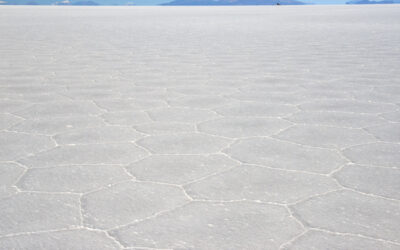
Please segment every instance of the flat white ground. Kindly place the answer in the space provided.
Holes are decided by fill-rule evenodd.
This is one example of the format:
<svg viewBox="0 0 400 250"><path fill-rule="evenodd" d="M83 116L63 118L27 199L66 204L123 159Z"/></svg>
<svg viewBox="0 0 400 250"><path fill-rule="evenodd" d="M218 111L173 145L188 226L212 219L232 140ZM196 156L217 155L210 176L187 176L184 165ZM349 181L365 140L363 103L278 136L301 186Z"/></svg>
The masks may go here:
<svg viewBox="0 0 400 250"><path fill-rule="evenodd" d="M0 7L0 249L259 249L400 249L400 6L205 7Z"/></svg>

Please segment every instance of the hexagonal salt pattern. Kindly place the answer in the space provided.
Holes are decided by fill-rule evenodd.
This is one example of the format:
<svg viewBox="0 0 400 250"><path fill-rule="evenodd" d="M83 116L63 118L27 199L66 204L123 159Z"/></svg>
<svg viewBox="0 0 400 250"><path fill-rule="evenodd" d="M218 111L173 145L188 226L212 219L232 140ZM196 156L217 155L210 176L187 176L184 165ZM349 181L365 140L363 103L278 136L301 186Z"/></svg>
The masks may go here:
<svg viewBox="0 0 400 250"><path fill-rule="evenodd" d="M94 103L90 102L76 102L69 101L65 102L56 102L48 104L35 104L31 107L15 113L22 117L26 118L35 119L55 117L72 116L80 116L95 115L103 113Z"/></svg>
<svg viewBox="0 0 400 250"><path fill-rule="evenodd" d="M184 97L174 100L169 101L170 106L179 107L202 108L213 108L225 105L230 101L226 98L218 96L211 96L205 95L203 96L192 96Z"/></svg>
<svg viewBox="0 0 400 250"><path fill-rule="evenodd" d="M243 137L260 136L268 136L278 132L292 125L292 123L281 119L275 118L259 118L255 117L237 118L228 117L226 118L218 119L205 122L198 125L198 129L203 132L206 133L228 137L235 138Z"/></svg>
<svg viewBox="0 0 400 250"><path fill-rule="evenodd" d="M400 144L392 143L387 143L380 142L376 143L368 144L351 147L343 151L344 155L348 158L355 163L360 164L382 166L389 167L400 168Z"/></svg>
<svg viewBox="0 0 400 250"><path fill-rule="evenodd" d="M131 143L111 143L107 144L98 144L76 145L59 146L51 150L43 152L33 156L19 160L23 164L31 168L51 167L57 165L86 164L128 164L146 157L148 154L145 150Z"/></svg>
<svg viewBox="0 0 400 250"><path fill-rule="evenodd" d="M18 193L18 191L16 187L15 186L3 185L1 186L0 187L0 199L4 198L9 197L17 193Z"/></svg>
<svg viewBox="0 0 400 250"><path fill-rule="evenodd" d="M400 200L400 184L399 180L400 176L400 169L392 168L373 167L369 166L351 165L347 165L333 175L338 180L341 185L366 193L378 195L389 198L396 199Z"/></svg>
<svg viewBox="0 0 400 250"><path fill-rule="evenodd" d="M59 248L68 249L77 249L81 250L90 249L96 249L115 250L120 249L119 244L117 243L103 232L97 231L91 231L84 229L78 229L76 230L66 230L51 232L36 233L30 234L13 236L2 238L0 238L0 248L5 249L61 249Z"/></svg>
<svg viewBox="0 0 400 250"><path fill-rule="evenodd" d="M387 123L384 119L374 114L357 113L337 112L327 112L321 111L319 112L300 112L286 117L286 119L298 124L321 125L338 127L351 128L360 128Z"/></svg>
<svg viewBox="0 0 400 250"><path fill-rule="evenodd" d="M302 232L302 227L290 216L285 208L273 205L261 204L244 202L224 203L195 202L183 207L153 218L148 219L128 226L113 230L111 234L117 238L125 246L133 247L173 249L277 249L281 244Z"/></svg>
<svg viewBox="0 0 400 250"><path fill-rule="evenodd" d="M18 159L22 157L31 155L38 152L47 150L55 147L55 143L51 139L50 137L39 135L28 134L9 132L0 132L0 142L1 140L0 149L0 161L12 161Z"/></svg>
<svg viewBox="0 0 400 250"><path fill-rule="evenodd" d="M201 155L154 155L143 160L132 164L126 168L129 172L139 180L176 184L183 184L195 181L213 174L230 169L238 164L237 162L232 160L225 156L221 155L199 156Z"/></svg>
<svg viewBox="0 0 400 250"><path fill-rule="evenodd" d="M258 164L273 168L285 169L302 171L306 171L318 173L328 173L334 170L346 162L344 158L338 152L329 149L315 148L267 138L255 138L251 139L246 139L242 140L225 150L227 154L245 163Z"/></svg>
<svg viewBox="0 0 400 250"><path fill-rule="evenodd" d="M72 8L67 6L49 7L15 7L3 5L0 11L0 249L97 249L317 249L400 249L400 169L400 76L398 68L400 36L400 8L396 5L351 6L223 7Z"/></svg>
<svg viewBox="0 0 400 250"><path fill-rule="evenodd" d="M382 103L374 103L365 101L347 100L323 100L307 103L300 105L300 108L305 111L319 111L324 112L331 111L340 112L363 113L367 113L376 114L383 113L391 111L395 111L397 109L396 105L392 104Z"/></svg>
<svg viewBox="0 0 400 250"><path fill-rule="evenodd" d="M107 126L105 127L89 128L81 129L59 134L53 137L56 142L60 145L71 144L83 144L104 143L127 142L134 141L144 136L140 133L129 127L111 126Z"/></svg>
<svg viewBox="0 0 400 250"><path fill-rule="evenodd" d="M13 163L1 163L0 161L0 199L3 198L11 196L17 193L17 189L15 185L19 178L24 174L25 170L25 168L20 165Z"/></svg>
<svg viewBox="0 0 400 250"><path fill-rule="evenodd" d="M23 121L23 119L13 115L9 114L1 114L0 112L0 130L7 129L14 125L19 123L19 122Z"/></svg>
<svg viewBox="0 0 400 250"><path fill-rule="evenodd" d="M129 126L145 123L150 122L152 121L146 113L141 111L126 111L122 112L108 112L102 116L105 122L112 125L116 125Z"/></svg>
<svg viewBox="0 0 400 250"><path fill-rule="evenodd" d="M19 110L23 110L23 109L28 107L32 105L28 102L16 100L5 99L3 100L4 99L0 100L0 112L2 113L15 112Z"/></svg>
<svg viewBox="0 0 400 250"><path fill-rule="evenodd" d="M98 189L109 185L131 179L131 178L121 166L111 165L73 165L69 166L63 166L44 168L40 168L28 169L16 185L22 190L53 192L70 192L83 193Z"/></svg>
<svg viewBox="0 0 400 250"><path fill-rule="evenodd" d="M82 206L84 223L90 227L107 229L130 223L150 217L160 212L178 207L189 201L180 188L173 186L148 183L125 182L91 193L86 194L82 198Z"/></svg>
<svg viewBox="0 0 400 250"><path fill-rule="evenodd" d="M79 226L81 222L80 208L79 201L79 196L75 195L62 194L24 193L20 193L1 200L0 205L0 236L29 232L64 229Z"/></svg>
<svg viewBox="0 0 400 250"><path fill-rule="evenodd" d="M400 122L400 111L396 111L394 112L390 112L380 115L387 120L395 122Z"/></svg>
<svg viewBox="0 0 400 250"><path fill-rule="evenodd" d="M11 185L15 184L15 183L18 179L24 172L25 169L19 165L18 165L14 163L0 163L0 182L2 186Z"/></svg>
<svg viewBox="0 0 400 250"><path fill-rule="evenodd" d="M294 212L307 226L340 233L359 234L378 239L382 239L388 241L400 243L400 232L399 230L400 214L399 210L400 204L398 200L390 200L378 197L373 197L361 194L351 191L338 191L321 196L309 199L294 206Z"/></svg>
<svg viewBox="0 0 400 250"><path fill-rule="evenodd" d="M150 123L146 123L132 126L136 129L136 130L142 133L150 135L164 134L177 133L184 133L195 132L195 125L190 123L170 122L154 122Z"/></svg>
<svg viewBox="0 0 400 250"><path fill-rule="evenodd" d="M226 147L232 142L231 140L219 137L196 133L186 133L184 134L173 134L159 135L147 137L138 141L138 144L148 149L153 152L163 154L204 154L217 153L222 149Z"/></svg>
<svg viewBox="0 0 400 250"><path fill-rule="evenodd" d="M218 113L224 116L253 117L251 116L258 117L264 117L262 116L271 117L280 117L286 115L292 114L298 111L298 110L295 106L283 104L276 104L256 102L239 102L241 103L234 104L230 106L223 107L216 109L217 113Z"/></svg>
<svg viewBox="0 0 400 250"><path fill-rule="evenodd" d="M149 111L148 112L151 118L156 121L169 122L197 122L205 120L209 120L218 116L213 112L209 110L194 109L184 108L163 108L161 109L157 109Z"/></svg>
<svg viewBox="0 0 400 250"><path fill-rule="evenodd" d="M322 231L310 230L309 232L297 239L289 245L284 247L283 249L288 250L302 250L335 249L359 249L372 250L381 249L394 250L399 249L399 245L394 244L386 242L380 240L376 240L369 238L362 237L354 235L344 235L333 233L324 232Z"/></svg>
<svg viewBox="0 0 400 250"><path fill-rule="evenodd" d="M40 134L53 135L68 131L71 131L77 129L81 129L91 127L97 127L104 126L105 124L102 119L94 116L75 116L71 117L52 117L44 119L25 120L8 129L9 130L17 132L29 133Z"/></svg>
<svg viewBox="0 0 400 250"><path fill-rule="evenodd" d="M246 165L242 165L229 171L223 172L198 182L187 185L185 188L190 196L196 199L219 200L238 200L243 199L269 202L288 203L292 203L314 195L325 193L339 188L337 184L331 179L325 176L311 174L291 172L284 171L255 166Z"/></svg>
<svg viewBox="0 0 400 250"><path fill-rule="evenodd" d="M98 106L111 112L129 111L136 110L140 111L140 110L156 108L167 106L168 105L164 102L160 100L149 100L127 99L121 99L117 98L119 99L104 99L96 100L95 102Z"/></svg>
<svg viewBox="0 0 400 250"><path fill-rule="evenodd" d="M390 123L392 124L388 124L377 126L366 128L366 130L382 141L400 143L400 123Z"/></svg>
<svg viewBox="0 0 400 250"><path fill-rule="evenodd" d="M297 143L316 147L337 148L343 148L355 145L364 144L378 141L375 137L360 129L336 128L337 127L321 126L297 125L287 129L275 136L277 138L284 140L291 141Z"/></svg>

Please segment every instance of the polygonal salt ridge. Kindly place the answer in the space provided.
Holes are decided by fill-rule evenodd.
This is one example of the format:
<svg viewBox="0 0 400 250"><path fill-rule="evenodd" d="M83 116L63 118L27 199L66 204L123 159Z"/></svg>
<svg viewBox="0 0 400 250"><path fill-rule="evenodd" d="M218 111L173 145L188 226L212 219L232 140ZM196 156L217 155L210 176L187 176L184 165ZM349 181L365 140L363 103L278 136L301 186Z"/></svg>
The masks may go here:
<svg viewBox="0 0 400 250"><path fill-rule="evenodd" d="M13 161L22 157L25 157L43 151L48 150L55 147L55 144L51 138L47 136L30 134L14 132L9 131L5 132L0 132L0 141L2 142L0 145L0 161Z"/></svg>
<svg viewBox="0 0 400 250"><path fill-rule="evenodd" d="M344 99L336 99L334 100L321 100L317 101L309 102L299 105L299 108L304 111L333 111L340 112L361 113L367 113L376 114L394 111L398 108L394 104L376 103Z"/></svg>
<svg viewBox="0 0 400 250"><path fill-rule="evenodd" d="M133 126L137 131L150 135L167 134L186 133L195 132L196 128L195 124L179 122L153 122L151 123L145 123Z"/></svg>
<svg viewBox="0 0 400 250"><path fill-rule="evenodd" d="M5 185L0 185L0 200L14 195L20 191L16 188L18 187Z"/></svg>
<svg viewBox="0 0 400 250"><path fill-rule="evenodd" d="M23 119L17 116L10 114L1 114L0 112L0 130L8 129L14 125L19 123L25 119Z"/></svg>
<svg viewBox="0 0 400 250"><path fill-rule="evenodd" d="M25 109L33 105L34 104L24 101L17 100L11 99L0 99L0 113L12 113L20 111Z"/></svg>
<svg viewBox="0 0 400 250"><path fill-rule="evenodd" d="M323 100L332 99L330 100L339 99L352 99L352 95L349 90L339 89L333 89L324 87L326 88L322 89L309 89L300 91L296 93L298 95L304 98L302 99L306 101L313 100Z"/></svg>
<svg viewBox="0 0 400 250"><path fill-rule="evenodd" d="M165 100L168 98L176 97L177 98L181 97L182 95L178 93L174 93L166 92L163 90L161 91L154 92L148 93L136 93L130 92L126 93L122 92L121 94L123 99L128 99L147 100Z"/></svg>
<svg viewBox="0 0 400 250"><path fill-rule="evenodd" d="M330 112L322 111L302 111L285 117L285 119L298 124L313 125L322 125L335 127L354 128L361 128L369 126L387 123L384 119L375 114L350 113L346 112L342 112L328 111Z"/></svg>
<svg viewBox="0 0 400 250"><path fill-rule="evenodd" d="M179 134L170 134L158 135L146 137L137 141L137 144L144 147L148 149L152 152L163 154L208 154L217 153L224 148L228 146L232 143L232 140L225 138L198 133L183 133Z"/></svg>
<svg viewBox="0 0 400 250"><path fill-rule="evenodd" d="M239 102L235 102L234 104L215 109L217 113L223 116L249 117L253 116L254 117L279 117L288 115L297 112L298 110L295 106L291 105L270 103L254 102L248 102L243 101Z"/></svg>
<svg viewBox="0 0 400 250"><path fill-rule="evenodd" d="M313 197L290 207L296 217L305 224L306 227L319 229L342 234L348 234L359 235L389 242L396 244L400 244L398 227L400 220L400 214L398 213L400 205L400 201L371 196L348 190L340 190L342 191L331 192L324 195Z"/></svg>
<svg viewBox="0 0 400 250"><path fill-rule="evenodd" d="M113 98L119 98L121 97L120 93L111 90L99 89L94 89L96 88L90 89L81 89L77 88L79 89L68 89L67 91L63 91L62 94L63 95L75 100L99 100Z"/></svg>
<svg viewBox="0 0 400 250"><path fill-rule="evenodd" d="M9 162L0 162L0 187L3 186L10 186L15 184L24 173L26 169L20 165L15 163Z"/></svg>
<svg viewBox="0 0 400 250"><path fill-rule="evenodd" d="M310 172L322 174L327 174L331 172L346 163L347 161L338 151L324 148L311 147L274 139L270 138L250 138L246 139L241 139L223 151L233 158L245 163L262 165L273 168L291 170Z"/></svg>
<svg viewBox="0 0 400 250"><path fill-rule="evenodd" d="M372 101L378 103L388 103L392 104L397 102L400 98L400 94L378 92L374 90L372 91L354 91L353 94L357 100L366 101Z"/></svg>
<svg viewBox="0 0 400 250"><path fill-rule="evenodd" d="M102 115L101 116L106 123L112 125L130 126L144 123L148 123L153 121L146 112L142 111L124 111L120 112L108 112Z"/></svg>
<svg viewBox="0 0 400 250"><path fill-rule="evenodd" d="M400 169L393 168L389 168L366 166L356 165L352 164L345 166L335 173L334 172L333 176L342 186L364 193L379 196L385 197L391 199L395 199L400 200L400 181L399 183L400 175Z"/></svg>
<svg viewBox="0 0 400 250"><path fill-rule="evenodd" d="M394 122L400 122L400 111L396 111L394 112L390 112L381 114L380 116L387 120Z"/></svg>
<svg viewBox="0 0 400 250"><path fill-rule="evenodd" d="M309 81L305 84L303 84L303 86L306 90L313 91L331 91L333 92L338 91L342 91L351 92L356 90L365 91L371 91L373 87L358 83L359 79L357 79L355 83L354 80L349 79L345 78L346 79L340 78L335 78L329 77L329 74L323 75L325 74L317 74L312 77L307 79L309 79ZM327 79L320 80L316 81L312 78L316 76L327 77ZM344 70L343 68L342 71Z"/></svg>
<svg viewBox="0 0 400 250"><path fill-rule="evenodd" d="M391 124L380 125L366 128L364 129L373 135L377 138L382 141L389 142L393 142L400 143L400 123L389 123Z"/></svg>
<svg viewBox="0 0 400 250"><path fill-rule="evenodd" d="M189 96L195 96L200 95L200 96L204 95L213 96L218 96L224 95L231 92L231 93L236 91L236 87L226 86L206 85L202 84L204 85L188 86L180 86L168 88L169 91L177 92L178 93Z"/></svg>
<svg viewBox="0 0 400 250"><path fill-rule="evenodd" d="M344 155L354 163L364 165L370 165L387 167L400 168L400 144L396 143L377 142L368 144L355 146L347 148L342 151Z"/></svg>
<svg viewBox="0 0 400 250"><path fill-rule="evenodd" d="M194 108L194 109L198 108L200 109L215 108L221 106L223 106L229 104L230 100L227 98L219 96L201 95L197 95L193 96L186 96L176 99L168 100L169 105L173 107Z"/></svg>
<svg viewBox="0 0 400 250"><path fill-rule="evenodd" d="M72 165L70 166L59 166L53 167L28 169L25 174L21 177L16 185L20 190L25 191L53 192L60 193L64 192L73 193L84 193L92 191L114 184L132 179L132 177L126 172L122 166L112 165Z"/></svg>
<svg viewBox="0 0 400 250"><path fill-rule="evenodd" d="M299 104L307 100L306 98L294 92L278 91L273 91L273 90L266 92L259 91L255 90L256 91L252 91L240 92L229 95L227 95L227 97L242 101L254 101L263 103L286 104Z"/></svg>
<svg viewBox="0 0 400 250"><path fill-rule="evenodd" d="M246 137L259 136L269 136L278 132L292 125L292 123L279 118L275 118L271 117L267 118L259 117L227 117L203 122L198 124L198 130L205 133L227 137L234 138Z"/></svg>
<svg viewBox="0 0 400 250"><path fill-rule="evenodd" d="M150 154L142 148L137 146L132 143L109 143L107 144L72 145L59 146L53 149L39 153L33 156L20 159L18 162L20 162L26 166L32 168L39 168L66 165L92 165L101 164L124 165L143 159Z"/></svg>
<svg viewBox="0 0 400 250"><path fill-rule="evenodd" d="M358 235L344 234L333 232L324 231L318 230L309 230L307 232L288 244L281 247L281 249L286 250L298 250L321 249L355 249L374 250L378 249L395 250L399 249L400 245L383 241L380 239L375 239L363 236Z"/></svg>
<svg viewBox="0 0 400 250"><path fill-rule="evenodd" d="M124 246L133 247L165 248L172 249L176 248L213 249L276 249L283 243L289 240L299 234L303 231L302 227L288 212L284 207L273 205L250 202L192 202L187 205L181 207L137 223L113 230L109 233L120 241ZM222 236L220 232L226 232Z"/></svg>
<svg viewBox="0 0 400 250"><path fill-rule="evenodd" d="M160 92L164 93L168 90L163 86L151 86L153 85L141 86L133 85L124 83L119 87L115 89L123 94L131 94L129 93L136 94L143 94L156 93L160 93Z"/></svg>
<svg viewBox="0 0 400 250"><path fill-rule="evenodd" d="M121 249L119 244L113 239L109 237L106 233L99 230L77 229L71 230L62 230L43 232L36 232L0 238L0 249L58 249L61 247L64 249L97 249L114 250Z"/></svg>
<svg viewBox="0 0 400 250"><path fill-rule="evenodd" d="M110 112L133 111L142 111L156 108L165 107L167 106L167 103L161 100L147 100L129 99L125 98L123 99L108 99L96 100L95 103L100 107Z"/></svg>
<svg viewBox="0 0 400 250"><path fill-rule="evenodd" d="M71 116L69 117L55 117L43 119L25 120L10 128L8 130L12 131L28 133L39 134L53 135L67 131L91 127L98 127L107 125L103 120L97 117L93 116Z"/></svg>
<svg viewBox="0 0 400 250"><path fill-rule="evenodd" d="M327 126L305 125L295 125L281 132L273 137L283 140L310 146L328 148L337 148L339 149L351 146L369 143L378 141L374 136L373 136L361 129L353 129L333 127Z"/></svg>
<svg viewBox="0 0 400 250"><path fill-rule="evenodd" d="M40 94L47 93L54 94L58 91L63 89L65 88L53 85L45 84L44 86L40 80L36 78L35 80L30 79L24 84L16 84L4 85L0 86L0 90L5 92L6 93L13 94L26 95L37 94L42 95ZM11 77L8 81L12 82L13 77ZM34 76L36 77L40 76L38 75L39 76Z"/></svg>
<svg viewBox="0 0 400 250"><path fill-rule="evenodd" d="M199 122L219 117L215 112L208 110L201 109L183 108L161 108L148 111L147 112L151 118L155 121L166 122Z"/></svg>
<svg viewBox="0 0 400 250"><path fill-rule="evenodd" d="M167 211L181 206L191 201L181 188L177 186L164 184L128 181L118 184L90 193L84 194L81 199L84 224L90 227L104 229L108 229L122 226L151 217L161 212Z"/></svg>
<svg viewBox="0 0 400 250"><path fill-rule="evenodd" d="M105 143L110 143L127 142L134 141L140 138L144 138L144 134L138 132L131 127L113 126L104 126L100 127L90 128L85 128L74 130L67 132L59 134L53 137L59 145L74 144L82 144Z"/></svg>
<svg viewBox="0 0 400 250"><path fill-rule="evenodd" d="M316 174L275 169L252 165L241 165L230 170L222 172L199 181L185 185L185 189L189 195L195 199L202 200L219 200L223 201L236 200L248 200L279 203L294 203L305 199L309 197L340 189L334 180L327 176Z"/></svg>
<svg viewBox="0 0 400 250"><path fill-rule="evenodd" d="M22 193L18 193L7 198L2 199L0 203L0 236L14 235L14 234L53 230L79 227L81 219L80 210L79 195L69 194L61 194L33 193L26 192Z"/></svg>
<svg viewBox="0 0 400 250"><path fill-rule="evenodd" d="M77 116L98 115L104 112L96 106L93 102L89 101L61 101L59 102L48 103L42 104L35 104L29 108L16 112L16 114L22 117L27 118L39 119L56 117Z"/></svg>
<svg viewBox="0 0 400 250"><path fill-rule="evenodd" d="M304 90L304 88L296 79L293 83L291 80L286 79L282 79L282 81L280 82L273 79L271 80L267 80L267 82L264 82L260 81L259 83L255 82L251 82L246 84L241 85L238 89L240 93L257 93L255 92L262 93L267 95L270 93L282 93L291 94Z"/></svg>
<svg viewBox="0 0 400 250"><path fill-rule="evenodd" d="M204 178L229 169L238 165L239 163L223 155L211 155L207 156L195 155L153 155L130 165L126 169L139 180L144 181L167 183L182 185L182 184L196 182Z"/></svg>
<svg viewBox="0 0 400 250"><path fill-rule="evenodd" d="M50 103L62 101L71 101L69 98L60 94L52 93L25 93L27 94L20 95L16 97L13 97L13 98L25 101L33 104L46 103Z"/></svg>

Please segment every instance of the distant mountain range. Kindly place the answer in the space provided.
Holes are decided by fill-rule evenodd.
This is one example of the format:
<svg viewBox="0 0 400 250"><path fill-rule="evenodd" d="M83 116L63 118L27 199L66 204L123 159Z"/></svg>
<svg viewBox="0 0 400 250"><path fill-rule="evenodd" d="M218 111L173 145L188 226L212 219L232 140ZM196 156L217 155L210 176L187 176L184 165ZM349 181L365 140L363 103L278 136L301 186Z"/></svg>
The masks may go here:
<svg viewBox="0 0 400 250"><path fill-rule="evenodd" d="M290 5L302 5L306 3L296 0L172 0L171 2L167 2L169 0L164 0L168 3L160 4L163 5L175 5L173 6L180 5L192 6L207 5L219 6L226 5ZM0 4L11 5L82 5L86 6L105 5L134 5L135 0L94 0L96 1L88 0L24 0L0 0Z"/></svg>
<svg viewBox="0 0 400 250"><path fill-rule="evenodd" d="M211 5L215 6L228 5L304 5L305 3L295 0L174 0L174 1L167 3L161 5L169 6L184 5L188 6L188 5L192 6L197 5Z"/></svg>
<svg viewBox="0 0 400 250"><path fill-rule="evenodd" d="M145 3L148 1L134 0L0 0L0 5L70 5L93 6L99 5L108 6L117 6L136 5L136 3ZM207 5L218 6L223 6L229 5L231 6L238 5L303 5L306 3L300 2L303 0L165 0L166 3L159 5L172 6L180 5L191 6ZM349 4L391 4L400 3L400 0L352 0L346 3ZM154 4L162 2L162 0L148 0Z"/></svg>
<svg viewBox="0 0 400 250"><path fill-rule="evenodd" d="M350 1L345 4L393 4L400 3L400 0L386 0L380 1L364 0L358 0L354 1Z"/></svg>

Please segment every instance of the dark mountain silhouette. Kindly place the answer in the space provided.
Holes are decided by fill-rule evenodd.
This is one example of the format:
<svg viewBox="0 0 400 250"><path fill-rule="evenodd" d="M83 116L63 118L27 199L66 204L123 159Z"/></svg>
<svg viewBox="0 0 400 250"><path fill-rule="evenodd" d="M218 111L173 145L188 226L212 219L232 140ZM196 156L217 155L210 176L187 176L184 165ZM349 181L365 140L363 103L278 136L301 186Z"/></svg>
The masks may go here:
<svg viewBox="0 0 400 250"><path fill-rule="evenodd" d="M295 0L174 0L174 1L162 4L161 5L171 6L182 5L191 5L189 6L198 5L211 5L215 6L228 5L301 5L305 4L305 3Z"/></svg>

